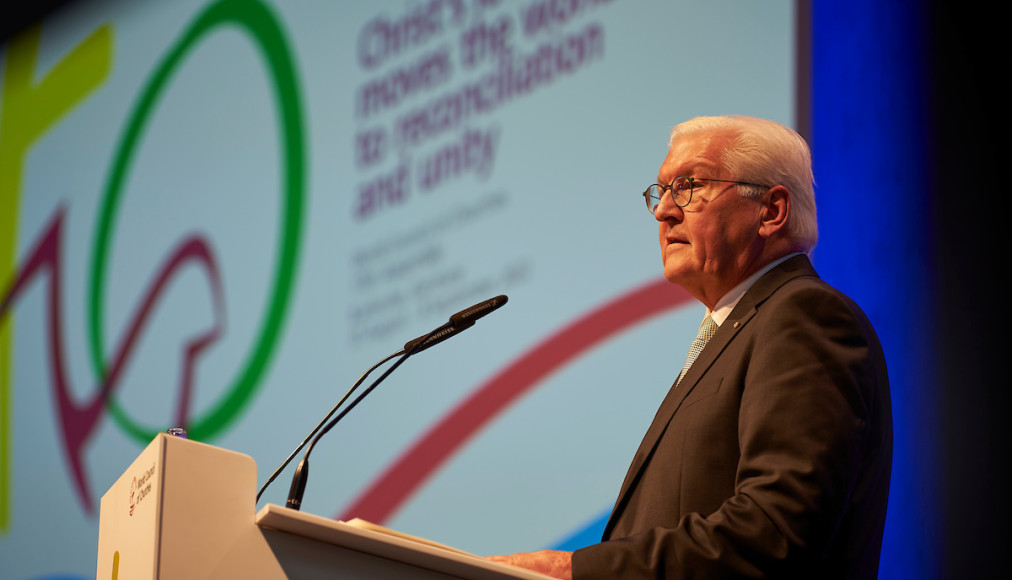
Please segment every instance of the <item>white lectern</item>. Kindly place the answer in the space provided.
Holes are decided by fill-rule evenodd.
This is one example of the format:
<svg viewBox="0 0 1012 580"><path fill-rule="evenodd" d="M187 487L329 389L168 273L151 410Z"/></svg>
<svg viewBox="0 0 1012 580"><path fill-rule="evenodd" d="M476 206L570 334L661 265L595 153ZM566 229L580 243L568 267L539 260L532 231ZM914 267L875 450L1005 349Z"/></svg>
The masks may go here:
<svg viewBox="0 0 1012 580"><path fill-rule="evenodd" d="M255 514L256 465L250 456L160 433L103 496L101 502L97 567L97 580L120 579L194 580L203 578L284 579L344 578L349 579L397 578L431 580L451 578L502 580L507 579L544 580L547 576L485 561L470 555L269 504Z"/></svg>

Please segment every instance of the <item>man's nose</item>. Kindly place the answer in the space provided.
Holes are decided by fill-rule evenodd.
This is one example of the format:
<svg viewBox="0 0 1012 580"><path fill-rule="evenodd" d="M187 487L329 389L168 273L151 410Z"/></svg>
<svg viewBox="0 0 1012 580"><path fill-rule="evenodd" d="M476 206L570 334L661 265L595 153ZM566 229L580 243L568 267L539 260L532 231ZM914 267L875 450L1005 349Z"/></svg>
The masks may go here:
<svg viewBox="0 0 1012 580"><path fill-rule="evenodd" d="M679 220L684 216L683 209L674 203L672 191L667 189L662 196L654 212L655 219L658 221L665 221L672 218Z"/></svg>

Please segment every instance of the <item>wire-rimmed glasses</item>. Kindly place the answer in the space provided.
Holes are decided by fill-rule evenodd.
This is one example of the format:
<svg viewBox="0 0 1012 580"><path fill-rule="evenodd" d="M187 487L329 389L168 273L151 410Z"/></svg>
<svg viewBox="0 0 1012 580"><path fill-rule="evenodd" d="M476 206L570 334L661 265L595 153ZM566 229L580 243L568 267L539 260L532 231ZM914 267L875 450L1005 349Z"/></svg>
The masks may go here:
<svg viewBox="0 0 1012 580"><path fill-rule="evenodd" d="M668 185L652 184L642 193L649 212L654 214L665 192L670 191L675 205L682 207L687 206L692 200L696 182L702 182L711 181L766 188L767 186L754 183L719 179L678 176Z"/></svg>

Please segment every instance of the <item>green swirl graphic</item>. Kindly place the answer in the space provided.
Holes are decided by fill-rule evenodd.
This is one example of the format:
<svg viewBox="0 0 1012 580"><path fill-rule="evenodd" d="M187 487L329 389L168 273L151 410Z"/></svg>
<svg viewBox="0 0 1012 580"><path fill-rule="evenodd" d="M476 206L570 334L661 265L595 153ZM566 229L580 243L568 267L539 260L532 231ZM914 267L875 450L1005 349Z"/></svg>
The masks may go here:
<svg viewBox="0 0 1012 580"><path fill-rule="evenodd" d="M271 289L256 337L241 368L219 400L204 414L196 417L186 425L191 438L208 441L233 422L254 394L275 350L288 309L298 260L304 201L305 173L304 133L300 94L294 65L283 31L269 9L257 0L222 0L209 6L196 18L153 73L135 105L115 156L98 216L94 239L88 299L90 360L95 373L102 381L107 376L106 343L102 328L109 249L112 245L114 225L135 150L167 83L178 67L203 38L221 26L236 25L249 34L266 62L273 83L283 140L284 187L283 222ZM129 435L141 442L146 442L165 428L142 425L129 417L116 400L110 398L109 408L114 419Z"/></svg>

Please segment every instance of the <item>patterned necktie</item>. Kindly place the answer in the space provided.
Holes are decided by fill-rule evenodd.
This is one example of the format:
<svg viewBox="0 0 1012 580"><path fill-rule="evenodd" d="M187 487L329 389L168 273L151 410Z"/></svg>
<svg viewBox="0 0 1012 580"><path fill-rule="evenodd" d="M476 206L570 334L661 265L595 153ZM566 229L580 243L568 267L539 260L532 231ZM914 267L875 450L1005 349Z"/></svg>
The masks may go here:
<svg viewBox="0 0 1012 580"><path fill-rule="evenodd" d="M715 333L718 327L711 317L707 315L701 325L696 337L692 342L685 362L676 382L677 385L705 346Z"/></svg>

